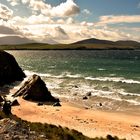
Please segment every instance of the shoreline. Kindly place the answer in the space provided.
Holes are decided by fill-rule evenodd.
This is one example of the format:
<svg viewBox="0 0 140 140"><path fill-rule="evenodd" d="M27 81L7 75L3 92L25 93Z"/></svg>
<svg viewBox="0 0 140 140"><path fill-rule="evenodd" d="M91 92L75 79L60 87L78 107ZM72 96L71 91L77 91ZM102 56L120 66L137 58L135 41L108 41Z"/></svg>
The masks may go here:
<svg viewBox="0 0 140 140"><path fill-rule="evenodd" d="M47 105L39 106L37 106L37 103L26 101L20 98L18 99L20 106L18 106L12 107L12 113L18 117L19 117L24 120L26 120L32 122L48 123L49 124L60 125L64 127L68 127L68 128L77 130L77 131L81 132L85 135L91 137L105 137L109 134L113 136L117 136L120 138L125 138L129 140L133 139L136 140L140 137L140 119L139 115L137 115L119 112L101 110L97 110L96 107L94 110L88 109L83 108L85 107L80 107L77 105L71 102L71 101L67 102L64 100L61 102L62 106L60 107L55 107Z"/></svg>

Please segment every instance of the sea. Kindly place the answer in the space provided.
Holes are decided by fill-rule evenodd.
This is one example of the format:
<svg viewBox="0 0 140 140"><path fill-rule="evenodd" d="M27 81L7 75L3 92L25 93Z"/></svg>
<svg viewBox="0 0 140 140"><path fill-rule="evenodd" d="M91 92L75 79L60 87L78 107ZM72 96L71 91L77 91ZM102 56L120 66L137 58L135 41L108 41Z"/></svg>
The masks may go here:
<svg viewBox="0 0 140 140"><path fill-rule="evenodd" d="M6 51L13 55L27 76L28 77L34 74L37 74L41 76L49 90L57 97L74 98L81 98L89 93L91 93L92 98L93 97L105 99L109 101L122 101L128 104L132 104L136 106L140 105L140 50L42 50L40 51L22 50L12 51Z"/></svg>

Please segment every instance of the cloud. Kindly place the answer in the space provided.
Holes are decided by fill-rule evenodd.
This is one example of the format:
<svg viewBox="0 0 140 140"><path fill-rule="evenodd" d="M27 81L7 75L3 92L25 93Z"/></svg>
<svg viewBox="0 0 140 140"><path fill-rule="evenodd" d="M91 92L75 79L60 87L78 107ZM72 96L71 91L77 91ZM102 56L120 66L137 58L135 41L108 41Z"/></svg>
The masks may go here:
<svg viewBox="0 0 140 140"><path fill-rule="evenodd" d="M50 10L51 6L52 5L47 4L41 0L31 0L25 3L27 3L29 2L29 7L33 9L31 10L40 11L44 9L49 10Z"/></svg>
<svg viewBox="0 0 140 140"><path fill-rule="evenodd" d="M140 23L140 15L120 15L116 16L112 15L108 15L106 16L102 16L101 15L100 20L97 24L98 25L99 24L100 25L105 24L109 24L124 23Z"/></svg>
<svg viewBox="0 0 140 140"><path fill-rule="evenodd" d="M98 23L84 21L82 22L78 22L75 18L75 17L68 16L67 12L63 12L66 14L64 15L60 14L59 10L58 11L57 15L53 13L53 16L51 12L53 8L55 8L50 5L45 3L41 0L29 0L22 0L26 5L30 5L31 7L30 3L35 4L31 9L37 12L37 14L32 14L32 15L28 17L12 16L14 12L10 12L12 13L10 17L9 17L7 21L0 20L0 25L6 25L6 29L0 26L0 34L8 34L8 33L12 36L13 34L24 37L28 37L30 40L34 40L38 42L49 43L53 43L53 44L57 42L62 43L71 43L80 40L90 38L95 38L113 40L121 40L125 39L126 40L130 39L133 40L140 41L139 32L131 31L127 29L119 29L118 26L113 28L109 27L108 23L109 24L112 24L124 22L129 22L127 23L136 22L140 22L139 17L138 15L130 16L116 16L110 15L100 17L100 19ZM62 3L55 7L63 6L65 7L65 4L69 1L70 3L74 3L74 1L70 0L66 0L68 1ZM43 8L47 7L46 6L47 4L48 12L50 13L42 13ZM71 5L67 5L68 7L70 6L71 8ZM59 9L63 11L63 7L62 9ZM11 10L8 7L9 11Z"/></svg>
<svg viewBox="0 0 140 140"><path fill-rule="evenodd" d="M80 10L76 3L72 0L66 0L66 2L63 2L56 6L54 6L54 7L49 4L44 2L45 1L39 0L22 0L21 2L24 4L28 4L29 6L32 10L32 12L37 11L47 16L54 17L66 17L78 14L80 11Z"/></svg>
<svg viewBox="0 0 140 140"><path fill-rule="evenodd" d="M127 28L124 30L120 29L113 27L115 28L108 27L106 24L105 28L103 27L97 27L92 23L84 21L80 23L75 21L68 24L67 21L70 20L74 20L72 19L66 18L66 19L52 20L50 23L48 18L42 15L36 16L35 15L28 18L15 17L9 21L11 24L9 24L12 29L14 29L15 32L24 37L28 37L30 39L35 40L39 42L48 43L53 43L57 42L62 43L71 43L80 40L90 38L95 38L112 40L116 41L117 40L127 40L129 39L139 41L140 39L137 34L139 34L139 32L136 33L137 32L133 31L134 33L133 34L131 29L131 32L132 34L129 34L130 30L127 29ZM36 20L33 19L38 19ZM44 17L44 21L43 19ZM40 18L40 22L39 20Z"/></svg>
<svg viewBox="0 0 140 140"><path fill-rule="evenodd" d="M46 17L46 16L39 14L41 15L36 16L38 15L33 15L28 18L27 21L29 24L48 24L46 23L51 24L52 23L53 25L54 21L49 17Z"/></svg>
<svg viewBox="0 0 140 140"><path fill-rule="evenodd" d="M27 4L30 0L22 0L20 1L24 4Z"/></svg>
<svg viewBox="0 0 140 140"><path fill-rule="evenodd" d="M67 0L66 2L62 3L59 5L55 7L52 7L51 11L50 12L51 15L54 16L59 16L57 17L61 16L59 17L71 16L79 13L80 11L79 7L76 5L76 2L75 4L73 0Z"/></svg>
<svg viewBox="0 0 140 140"><path fill-rule="evenodd" d="M91 13L88 9L84 9L83 11L82 9L82 13L87 15L91 15Z"/></svg>
<svg viewBox="0 0 140 140"><path fill-rule="evenodd" d="M18 5L20 1L18 0L8 0L6 1L10 2L11 5L14 6Z"/></svg>
<svg viewBox="0 0 140 140"><path fill-rule="evenodd" d="M64 2L63 2L56 6L53 6L43 0L6 0L13 6L15 6L19 4L24 4L28 5L31 10L32 10L32 13L39 12L41 13L39 14L43 14L47 16L54 17L66 17L75 15L79 13L80 12L80 8L78 6L74 1L75 0L67 0Z"/></svg>
<svg viewBox="0 0 140 140"><path fill-rule="evenodd" d="M7 20L11 18L13 14L13 11L7 7L7 6L0 3L0 19Z"/></svg>
<svg viewBox="0 0 140 140"><path fill-rule="evenodd" d="M91 22L82 21L80 24L83 26L93 26L95 24Z"/></svg>
<svg viewBox="0 0 140 140"><path fill-rule="evenodd" d="M53 36L55 40L60 40L61 39L62 40L70 38L69 37L65 31L62 27L58 26L59 27L55 27L53 31L53 35L51 36Z"/></svg>

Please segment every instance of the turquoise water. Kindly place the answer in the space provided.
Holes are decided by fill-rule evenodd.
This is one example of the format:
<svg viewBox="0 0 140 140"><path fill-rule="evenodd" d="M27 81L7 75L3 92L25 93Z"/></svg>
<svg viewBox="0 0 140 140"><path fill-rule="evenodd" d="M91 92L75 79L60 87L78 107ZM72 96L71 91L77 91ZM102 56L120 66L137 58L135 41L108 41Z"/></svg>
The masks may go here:
<svg viewBox="0 0 140 140"><path fill-rule="evenodd" d="M117 50L95 51L74 50L70 51L7 51L14 55L20 66L24 69L26 74L29 75L36 73L40 75L45 80L48 85L53 90L58 94L65 94L67 90L71 90L73 88L69 88L73 85L78 85L79 89L77 92L84 95L86 92L91 91L94 95L105 96L116 99L123 99L129 101L133 101L136 103L140 103L140 51L126 50Z"/></svg>

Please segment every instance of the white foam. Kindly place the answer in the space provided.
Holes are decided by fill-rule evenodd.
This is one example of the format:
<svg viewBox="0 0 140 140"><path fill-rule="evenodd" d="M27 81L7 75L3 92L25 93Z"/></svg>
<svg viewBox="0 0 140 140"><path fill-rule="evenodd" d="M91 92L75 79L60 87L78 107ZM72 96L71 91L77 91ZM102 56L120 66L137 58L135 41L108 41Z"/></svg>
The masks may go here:
<svg viewBox="0 0 140 140"><path fill-rule="evenodd" d="M110 91L108 91L98 90L94 89L94 84L92 87L91 85L89 86L84 83L78 83L78 88L72 88L64 87L62 88L67 88L63 90L66 90L68 88L70 91L72 93L77 92L75 93L80 93L81 96L85 95L88 92L92 92L92 95L96 96L103 97L115 100L121 101L125 101L131 103L135 105L140 105L140 102L137 101L132 99L120 99L122 98L118 95L121 94L125 96L129 95L134 96L140 96L140 94L130 93L125 92L123 89L110 89ZM62 73L62 74L57 76L49 74L38 73L29 71L25 71L25 72L28 77L26 78L24 80L18 87L14 87L18 89L22 83L27 80L30 75L36 74L42 77L55 78L50 81L47 81L45 82L48 88L53 90L54 89L61 89L61 87L59 86L63 79L60 78L67 78L65 77L72 78L85 78L81 76L83 75L78 74L74 75L70 74L72 73L66 72ZM86 80L91 80L95 81L95 80L100 81L104 81L104 82L108 81L119 82L130 83L140 84L140 82L130 79L126 79L122 77L94 77L96 78L90 77L85 77ZM69 98L71 98L71 96L66 94L65 95L57 94L56 92L57 96Z"/></svg>
<svg viewBox="0 0 140 140"><path fill-rule="evenodd" d="M54 75L43 73L39 73L26 70L24 71L27 76L32 76L34 74L38 75L42 77L46 77L59 78L63 78L67 77L72 78L78 78L83 77L79 74L77 74L73 75L68 72L65 72L60 75Z"/></svg>
<svg viewBox="0 0 140 140"><path fill-rule="evenodd" d="M89 80L91 80L96 81L94 80L101 81L107 81L120 82L132 84L132 83L136 84L140 84L140 81L136 81L131 79L125 79L122 77L94 77L96 78L91 77L87 77L84 79Z"/></svg>
<svg viewBox="0 0 140 140"><path fill-rule="evenodd" d="M26 70L24 71L27 76L32 76L34 74L38 75L42 77L51 77L51 75L50 74L38 73Z"/></svg>
<svg viewBox="0 0 140 140"><path fill-rule="evenodd" d="M100 68L96 70L102 71L105 71L107 69Z"/></svg>
<svg viewBox="0 0 140 140"><path fill-rule="evenodd" d="M126 79L123 77L85 77L86 80L91 80L96 81L94 80L100 81L104 81L105 83L105 81L120 82L131 84L133 83L136 84L140 84L140 81L138 81L131 79ZM69 72L65 72L60 75L53 75L45 73L39 73L26 70L24 71L27 76L32 76L30 75L36 74L42 77L46 77L59 78L66 78L64 77L73 78L84 78L82 75L78 74L73 75ZM113 76L112 74L111 76Z"/></svg>
<svg viewBox="0 0 140 140"><path fill-rule="evenodd" d="M121 90L118 90L120 94L127 96L130 96L128 95L133 96L140 96L140 94L133 93L125 92L124 89L119 89Z"/></svg>
<svg viewBox="0 0 140 140"><path fill-rule="evenodd" d="M74 75L68 74L67 74L66 77L73 78L80 78L82 76L79 74Z"/></svg>

